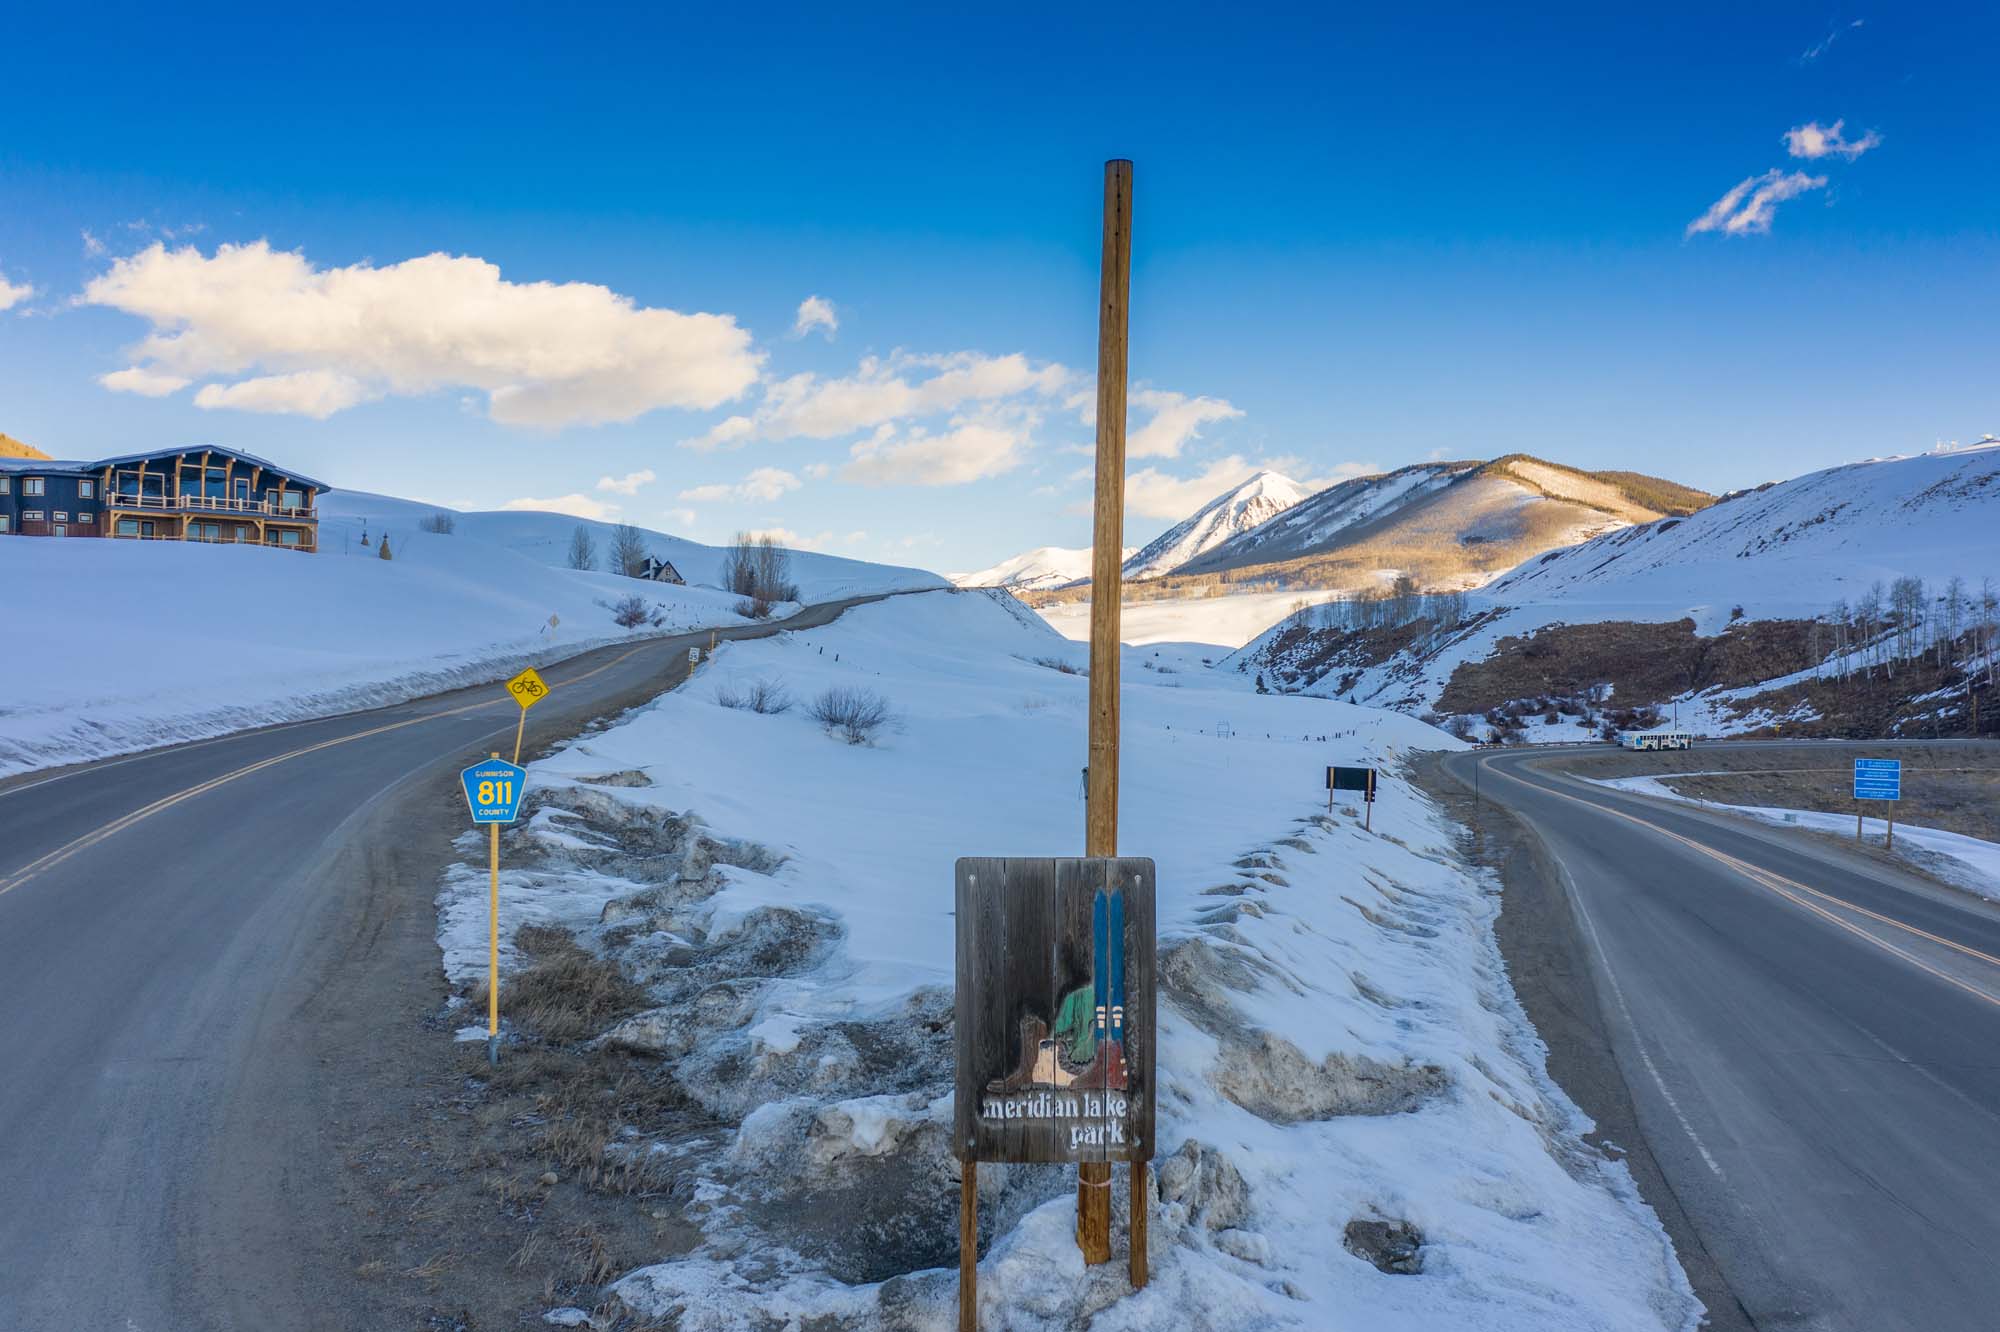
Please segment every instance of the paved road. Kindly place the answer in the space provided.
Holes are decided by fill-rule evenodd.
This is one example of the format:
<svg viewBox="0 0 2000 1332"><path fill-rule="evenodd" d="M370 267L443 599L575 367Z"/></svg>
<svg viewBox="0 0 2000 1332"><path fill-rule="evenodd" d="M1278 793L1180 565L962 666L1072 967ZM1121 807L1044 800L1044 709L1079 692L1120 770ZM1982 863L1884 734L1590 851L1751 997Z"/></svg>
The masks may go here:
<svg viewBox="0 0 2000 1332"><path fill-rule="evenodd" d="M2000 1328L2000 910L1803 834L1598 786L1560 773L1561 760L1545 752L1469 753L1445 760L1446 771L1510 809L1538 833L1562 879L1604 1024L1646 1140L1679 1207L1742 1307L1728 1318L1760 1328L1966 1330Z"/></svg>
<svg viewBox="0 0 2000 1332"><path fill-rule="evenodd" d="M518 709L490 684L373 711L189 744L0 786L0 1330L7 1332L161 1332L341 1325L338 1316L272 1312L311 1306L297 1291L258 1292L290 1255L253 1256L265 1232L284 1229L271 1207L330 1207L327 1198L284 1198L292 1171L269 1139L296 1133L319 1109L248 1091L258 1070L313 1038L296 1016L316 981L382 923L355 909L372 843L401 841L401 824L420 815L437 824L442 776L511 743ZM529 748L679 683L700 633L601 649L543 669L553 693L529 714ZM811 607L781 625L721 631L729 639L826 624L863 597ZM404 901L428 902L433 881L401 887ZM246 1181L243 1162L263 1162L269 1174Z"/></svg>

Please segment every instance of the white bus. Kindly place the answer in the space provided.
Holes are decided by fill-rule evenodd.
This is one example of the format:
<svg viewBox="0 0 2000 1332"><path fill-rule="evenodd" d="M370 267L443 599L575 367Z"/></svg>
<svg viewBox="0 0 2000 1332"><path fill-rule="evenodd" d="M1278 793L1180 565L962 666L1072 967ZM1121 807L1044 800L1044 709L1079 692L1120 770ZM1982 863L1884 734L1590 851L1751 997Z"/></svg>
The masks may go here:
<svg viewBox="0 0 2000 1332"><path fill-rule="evenodd" d="M1619 738L1619 746L1632 750L1658 750L1691 749L1693 738L1690 733L1665 729L1640 732L1623 732Z"/></svg>

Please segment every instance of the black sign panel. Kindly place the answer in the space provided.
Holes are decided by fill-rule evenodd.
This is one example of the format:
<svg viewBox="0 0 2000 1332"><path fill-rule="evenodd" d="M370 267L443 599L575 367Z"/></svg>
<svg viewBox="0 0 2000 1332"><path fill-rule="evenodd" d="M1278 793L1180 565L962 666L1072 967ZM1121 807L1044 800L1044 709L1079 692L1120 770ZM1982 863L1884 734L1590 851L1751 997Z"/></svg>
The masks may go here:
<svg viewBox="0 0 2000 1332"><path fill-rule="evenodd" d="M1327 770L1327 789L1365 792L1365 800L1372 801L1375 797L1375 770L1371 768L1330 766Z"/></svg>

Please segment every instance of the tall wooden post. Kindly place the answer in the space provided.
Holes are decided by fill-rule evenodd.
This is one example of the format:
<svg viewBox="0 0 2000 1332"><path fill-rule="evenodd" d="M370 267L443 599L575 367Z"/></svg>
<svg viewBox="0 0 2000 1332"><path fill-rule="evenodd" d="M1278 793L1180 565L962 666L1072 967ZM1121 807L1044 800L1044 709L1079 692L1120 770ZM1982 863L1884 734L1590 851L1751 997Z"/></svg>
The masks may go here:
<svg viewBox="0 0 2000 1332"><path fill-rule="evenodd" d="M1121 578L1127 411L1127 348L1131 239L1132 163L1121 159L1105 163L1097 388L1095 503L1093 541L1086 833L1086 856L1117 856ZM1077 1241L1087 1264L1103 1263L1110 1259L1110 1163L1099 1162L1079 1166Z"/></svg>

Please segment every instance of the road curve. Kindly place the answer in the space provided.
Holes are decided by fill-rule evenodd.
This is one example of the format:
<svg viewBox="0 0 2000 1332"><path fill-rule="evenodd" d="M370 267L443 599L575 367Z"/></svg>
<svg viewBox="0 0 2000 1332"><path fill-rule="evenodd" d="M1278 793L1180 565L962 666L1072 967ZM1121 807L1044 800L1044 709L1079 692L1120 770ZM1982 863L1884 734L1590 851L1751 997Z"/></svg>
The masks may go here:
<svg viewBox="0 0 2000 1332"><path fill-rule="evenodd" d="M2000 909L1841 850L1839 843L1687 805L1613 790L1560 772L1564 753L1479 751L1446 757L1445 771L1524 821L1540 839L1562 882L1618 1067L1665 1182L1753 1327L1795 1329L1986 1329L2000 1325Z"/></svg>
<svg viewBox="0 0 2000 1332"><path fill-rule="evenodd" d="M0 785L0 1326L8 1332L199 1332L208 1328L341 1326L337 1312L273 1314L311 1302L257 1291L275 1263L217 1249L217 1215L243 1212L243 1188L287 1189L283 1158L260 1139L295 1132L313 1105L243 1112L249 1075L310 1037L296 997L315 993L314 971L331 964L325 938L369 927L354 905L370 843L393 844L413 830L417 804L436 805L445 775L512 742L518 708L493 684L373 710L162 749ZM708 631L601 648L543 668L553 692L529 714L529 750L682 682L690 647L709 643ZM814 606L781 623L719 630L726 640L823 625L870 595ZM241 1161L269 1160L273 1176L245 1186ZM254 1208L226 1244L256 1248ZM435 880L403 886L402 901L428 902ZM258 1200L258 1206L330 1207L324 1198ZM225 1309L262 1309L252 1322Z"/></svg>

